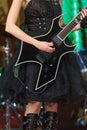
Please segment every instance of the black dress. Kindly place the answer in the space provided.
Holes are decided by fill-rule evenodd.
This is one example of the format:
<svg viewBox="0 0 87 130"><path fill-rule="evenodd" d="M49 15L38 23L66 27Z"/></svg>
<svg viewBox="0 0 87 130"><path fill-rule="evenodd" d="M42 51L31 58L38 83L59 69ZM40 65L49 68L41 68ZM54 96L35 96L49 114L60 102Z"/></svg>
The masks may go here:
<svg viewBox="0 0 87 130"><path fill-rule="evenodd" d="M19 55L20 49L19 47L17 51L11 60L10 64L7 66L0 80L0 88L3 90L6 97L9 97L9 95L14 95L15 93L18 101L26 103L32 100L36 101L49 102L65 101L65 99L74 99L82 95L82 96L85 95L85 91L84 86L85 88L85 83L80 72L80 69L73 52L65 55L61 59L59 67L55 81L52 82L48 84L44 90L39 91L35 91L35 75L37 75L39 69L37 65L31 62L24 62L16 67L14 66L17 61ZM28 4L24 11L25 15L25 22L28 28L28 34L34 37L36 36L43 35L49 31L51 24L52 19L60 15L61 15L61 8L58 2L58 0L54 1L56 0L31 0ZM21 57L25 58L27 55L26 50L22 52L23 56Z"/></svg>

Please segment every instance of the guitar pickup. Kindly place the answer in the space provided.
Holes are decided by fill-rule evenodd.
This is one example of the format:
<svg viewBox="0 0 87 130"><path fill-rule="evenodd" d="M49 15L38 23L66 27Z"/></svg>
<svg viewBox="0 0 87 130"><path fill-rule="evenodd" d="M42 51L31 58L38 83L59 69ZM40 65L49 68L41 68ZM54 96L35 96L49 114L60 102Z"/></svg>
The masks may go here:
<svg viewBox="0 0 87 130"><path fill-rule="evenodd" d="M56 43L57 46L61 46L63 41L58 37L56 36L52 38L52 40L55 44Z"/></svg>

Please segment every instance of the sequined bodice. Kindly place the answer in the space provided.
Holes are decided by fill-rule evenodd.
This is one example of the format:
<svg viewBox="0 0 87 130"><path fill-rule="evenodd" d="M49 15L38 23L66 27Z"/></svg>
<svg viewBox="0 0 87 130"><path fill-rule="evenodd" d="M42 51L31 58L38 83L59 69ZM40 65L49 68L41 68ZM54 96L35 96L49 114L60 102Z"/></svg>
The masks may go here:
<svg viewBox="0 0 87 130"><path fill-rule="evenodd" d="M58 0L31 0L27 5L24 12L25 12L25 22L28 28L29 34L33 36L44 34L48 32L52 23L52 19L55 17L60 15L61 13L61 8L59 4Z"/></svg>

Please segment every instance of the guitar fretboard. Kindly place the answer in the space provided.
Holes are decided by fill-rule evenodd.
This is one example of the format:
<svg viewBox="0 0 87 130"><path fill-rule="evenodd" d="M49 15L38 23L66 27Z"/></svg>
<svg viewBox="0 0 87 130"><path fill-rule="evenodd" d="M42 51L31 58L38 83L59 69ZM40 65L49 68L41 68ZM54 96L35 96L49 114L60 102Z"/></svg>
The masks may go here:
<svg viewBox="0 0 87 130"><path fill-rule="evenodd" d="M73 19L75 20L73 20L67 25L61 30L63 31L59 31L61 32L57 35L60 39L64 40L69 34L76 25L81 21L80 16L80 14Z"/></svg>

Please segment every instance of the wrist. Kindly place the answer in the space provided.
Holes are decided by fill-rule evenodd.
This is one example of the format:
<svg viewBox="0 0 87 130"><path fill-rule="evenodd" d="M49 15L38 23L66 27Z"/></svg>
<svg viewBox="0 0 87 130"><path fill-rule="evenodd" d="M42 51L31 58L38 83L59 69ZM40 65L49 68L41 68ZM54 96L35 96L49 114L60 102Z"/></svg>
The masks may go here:
<svg viewBox="0 0 87 130"><path fill-rule="evenodd" d="M87 17L86 17L81 21L80 26L82 28L87 28Z"/></svg>
<svg viewBox="0 0 87 130"><path fill-rule="evenodd" d="M32 45L37 48L38 48L39 44L39 41L37 39L33 38L32 41Z"/></svg>

